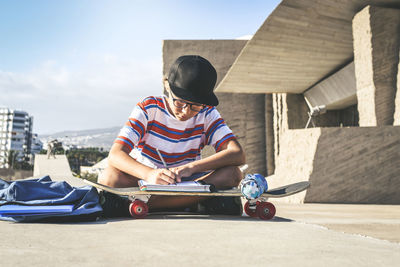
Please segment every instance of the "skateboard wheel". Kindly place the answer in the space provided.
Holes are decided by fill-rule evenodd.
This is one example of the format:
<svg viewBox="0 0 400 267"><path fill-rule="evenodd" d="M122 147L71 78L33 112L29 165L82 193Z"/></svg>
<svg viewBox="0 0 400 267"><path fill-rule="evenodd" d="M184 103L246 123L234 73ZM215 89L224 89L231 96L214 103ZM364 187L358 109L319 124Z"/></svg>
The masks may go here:
<svg viewBox="0 0 400 267"><path fill-rule="evenodd" d="M259 218L265 220L269 220L273 218L275 216L276 210L275 206L272 203L268 202L259 202L261 203L257 203L257 205L256 212Z"/></svg>
<svg viewBox="0 0 400 267"><path fill-rule="evenodd" d="M257 209L251 209L250 206L250 202L248 201L247 200L244 206L244 209L246 214L251 217L256 217L258 216L256 210Z"/></svg>
<svg viewBox="0 0 400 267"><path fill-rule="evenodd" d="M147 204L140 200L136 200L132 202L129 207L130 215L134 218L138 219L143 218L148 214L148 208Z"/></svg>

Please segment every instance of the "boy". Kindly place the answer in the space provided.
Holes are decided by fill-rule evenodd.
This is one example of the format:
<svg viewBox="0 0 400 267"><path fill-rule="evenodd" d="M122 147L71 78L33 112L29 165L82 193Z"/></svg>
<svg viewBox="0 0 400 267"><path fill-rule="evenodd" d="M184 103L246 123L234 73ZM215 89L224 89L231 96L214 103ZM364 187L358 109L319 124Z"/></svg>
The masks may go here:
<svg viewBox="0 0 400 267"><path fill-rule="evenodd" d="M138 186L138 180L142 179L154 184L169 184L186 180L201 180L213 185L218 189L227 189L239 185L242 175L238 167L246 162L243 150L215 107L219 102L213 91L217 77L216 69L205 58L195 55L186 55L178 58L171 67L168 78L164 79L164 86L169 96L149 97L136 105L131 114L128 121L121 130L110 151L108 159L108 167L103 176L99 178L99 183L114 187L129 187ZM148 203L150 210L184 207L188 207L206 199L201 197L160 197L153 196ZM204 159L200 159L200 151L206 145L213 145L217 153ZM163 165L162 160L157 154L158 149L167 165L167 169ZM216 200L209 205L218 205ZM227 205L222 202L222 207ZM235 213L241 213L236 209Z"/></svg>

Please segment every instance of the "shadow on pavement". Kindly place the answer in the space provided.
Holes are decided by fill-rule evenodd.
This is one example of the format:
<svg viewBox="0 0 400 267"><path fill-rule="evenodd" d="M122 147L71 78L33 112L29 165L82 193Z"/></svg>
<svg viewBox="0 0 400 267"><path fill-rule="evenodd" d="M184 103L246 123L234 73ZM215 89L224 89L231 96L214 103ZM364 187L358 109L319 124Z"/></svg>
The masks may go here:
<svg viewBox="0 0 400 267"><path fill-rule="evenodd" d="M201 220L210 220L227 221L260 222L293 222L294 220L286 218L276 216L270 220L262 220L258 218L254 218L246 216L215 215L206 215L193 213L161 212L147 214L149 215L142 219L136 219L127 217L115 218L102 218L102 217L95 221L77 222L34 222L30 223L28 222L23 224L37 224L70 225L101 225L109 223L124 221L147 220L159 220L161 219L166 220L170 219L175 220L194 220L192 219Z"/></svg>
<svg viewBox="0 0 400 267"><path fill-rule="evenodd" d="M157 220L162 219L177 219L181 220L190 219L214 220L235 221L252 221L252 222L256 221L275 222L292 222L293 220L281 217L275 217L271 220L262 220L258 218L254 218L246 216L240 216L218 215L207 215L188 213L152 213L147 216L144 220L149 220L153 219Z"/></svg>

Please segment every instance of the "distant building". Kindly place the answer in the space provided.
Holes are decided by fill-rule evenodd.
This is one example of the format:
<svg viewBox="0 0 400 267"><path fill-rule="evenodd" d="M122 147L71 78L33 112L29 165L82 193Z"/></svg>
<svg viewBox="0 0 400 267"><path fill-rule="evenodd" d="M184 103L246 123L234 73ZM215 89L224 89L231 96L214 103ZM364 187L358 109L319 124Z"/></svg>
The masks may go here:
<svg viewBox="0 0 400 267"><path fill-rule="evenodd" d="M31 149L31 154L36 154L40 152L43 148L43 142L39 139L38 134L32 134Z"/></svg>
<svg viewBox="0 0 400 267"><path fill-rule="evenodd" d="M36 153L41 150L41 143L37 136L32 134L33 121L33 117L26 112L21 110L14 110L2 107L4 108L0 108L0 168L9 168L8 157L11 151L15 151L17 154L17 160L21 160L25 158L30 158L33 153Z"/></svg>

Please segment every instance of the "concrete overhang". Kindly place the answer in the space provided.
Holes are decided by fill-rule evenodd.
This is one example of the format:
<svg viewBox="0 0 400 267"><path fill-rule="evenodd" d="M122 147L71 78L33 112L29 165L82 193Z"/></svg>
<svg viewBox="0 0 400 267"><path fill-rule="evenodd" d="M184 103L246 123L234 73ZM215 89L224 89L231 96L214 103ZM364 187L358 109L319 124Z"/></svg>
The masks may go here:
<svg viewBox="0 0 400 267"><path fill-rule="evenodd" d="M361 0L283 0L265 21L250 41L245 46L228 72L216 89L217 92L258 93L302 93L351 62L353 58L352 20L355 14L368 5L374 5L384 7L400 8L400 0L377 0L373 1Z"/></svg>
<svg viewBox="0 0 400 267"><path fill-rule="evenodd" d="M357 103L357 93L354 62L352 62L331 76L318 83L303 93L306 101L309 106L312 107L323 105L329 110L342 109L348 107Z"/></svg>

